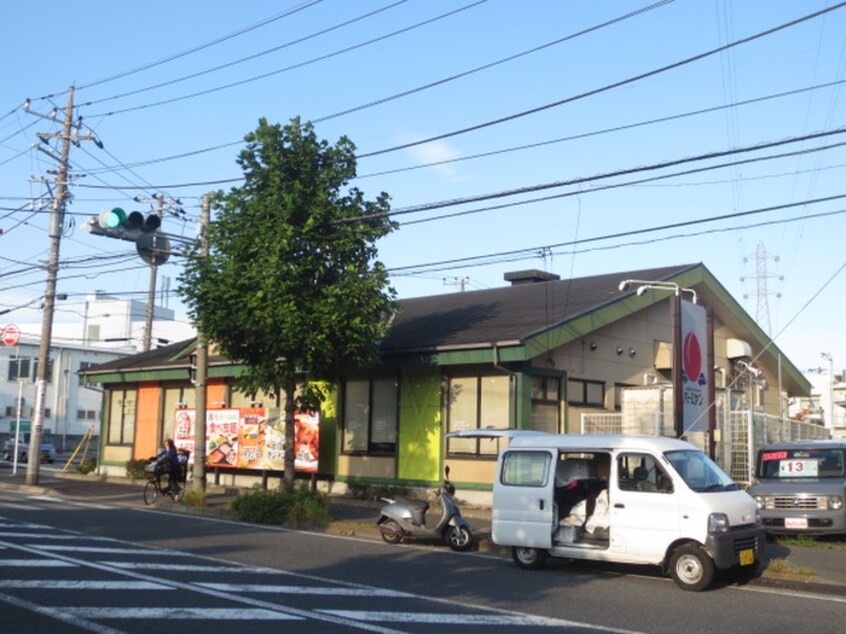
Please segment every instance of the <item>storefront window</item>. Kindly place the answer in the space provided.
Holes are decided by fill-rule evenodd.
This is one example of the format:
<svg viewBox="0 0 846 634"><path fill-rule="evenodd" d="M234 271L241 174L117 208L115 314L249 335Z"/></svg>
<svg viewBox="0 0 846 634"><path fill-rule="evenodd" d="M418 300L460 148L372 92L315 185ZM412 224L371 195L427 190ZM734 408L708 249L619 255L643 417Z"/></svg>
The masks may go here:
<svg viewBox="0 0 846 634"><path fill-rule="evenodd" d="M175 413L177 409L188 408L195 408L195 387L179 387L166 387L164 390L163 401L162 432L161 439L174 438L174 429Z"/></svg>
<svg viewBox="0 0 846 634"><path fill-rule="evenodd" d="M343 432L343 451L351 453L394 453L396 446L397 412L397 398L398 386L395 378L348 381L345 386Z"/></svg>
<svg viewBox="0 0 846 634"><path fill-rule="evenodd" d="M575 405L604 407L605 391L605 386L604 382L579 379L570 379L568 382L568 404Z"/></svg>
<svg viewBox="0 0 846 634"><path fill-rule="evenodd" d="M447 431L456 431L489 428L505 429L509 428L510 412L510 378L506 375L495 375L491 376L474 376L452 377L448 380ZM481 456L496 456L499 448L498 439L449 438L447 444L447 451L451 454L467 454Z"/></svg>
<svg viewBox="0 0 846 634"><path fill-rule="evenodd" d="M125 389L115 388L110 391L110 403L108 419L108 443L113 444L131 444L134 440L135 419L137 398L137 393L135 389Z"/></svg>

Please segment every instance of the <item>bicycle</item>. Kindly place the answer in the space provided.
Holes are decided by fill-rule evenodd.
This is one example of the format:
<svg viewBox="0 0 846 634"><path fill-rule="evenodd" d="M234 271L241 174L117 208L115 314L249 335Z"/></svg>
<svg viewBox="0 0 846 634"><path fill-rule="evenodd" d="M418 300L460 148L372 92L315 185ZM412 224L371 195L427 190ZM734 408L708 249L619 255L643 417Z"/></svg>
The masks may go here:
<svg viewBox="0 0 846 634"><path fill-rule="evenodd" d="M183 490L170 471L167 457L163 457L158 460L153 460L143 467L149 479L144 489L144 501L146 505L153 505L157 500L160 495L167 495L175 502L179 502L183 495ZM162 487L161 479L163 475L168 475L168 483L166 487Z"/></svg>

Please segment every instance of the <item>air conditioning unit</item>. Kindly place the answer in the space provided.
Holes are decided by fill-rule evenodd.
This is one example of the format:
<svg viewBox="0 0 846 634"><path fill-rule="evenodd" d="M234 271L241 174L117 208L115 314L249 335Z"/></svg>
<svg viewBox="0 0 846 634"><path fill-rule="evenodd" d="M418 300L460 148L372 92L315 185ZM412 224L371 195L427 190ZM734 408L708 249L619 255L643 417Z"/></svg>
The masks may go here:
<svg viewBox="0 0 846 634"><path fill-rule="evenodd" d="M735 338L728 338L726 341L726 357L732 361L742 360L747 361L751 361L752 357L752 349L749 343Z"/></svg>

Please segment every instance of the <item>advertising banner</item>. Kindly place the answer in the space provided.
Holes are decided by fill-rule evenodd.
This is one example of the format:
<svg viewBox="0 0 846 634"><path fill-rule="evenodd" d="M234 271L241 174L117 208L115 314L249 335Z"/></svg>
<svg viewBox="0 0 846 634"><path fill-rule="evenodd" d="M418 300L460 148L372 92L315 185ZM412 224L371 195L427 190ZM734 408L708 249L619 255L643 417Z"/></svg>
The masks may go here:
<svg viewBox="0 0 846 634"><path fill-rule="evenodd" d="M696 431L707 431L708 426L707 407L708 382L711 374L706 368L710 343L707 339L706 311L704 307L688 301L681 301L682 381L683 415L683 428L685 432Z"/></svg>
<svg viewBox="0 0 846 634"><path fill-rule="evenodd" d="M217 468L224 468L284 470L285 436L285 424L278 409L272 408L254 407L250 408L228 408L207 410L206 421L206 446L207 466ZM319 412L295 412L295 471L317 473L319 462ZM186 449L192 453L189 463L193 465L195 409L176 409L174 413L174 441L177 447Z"/></svg>

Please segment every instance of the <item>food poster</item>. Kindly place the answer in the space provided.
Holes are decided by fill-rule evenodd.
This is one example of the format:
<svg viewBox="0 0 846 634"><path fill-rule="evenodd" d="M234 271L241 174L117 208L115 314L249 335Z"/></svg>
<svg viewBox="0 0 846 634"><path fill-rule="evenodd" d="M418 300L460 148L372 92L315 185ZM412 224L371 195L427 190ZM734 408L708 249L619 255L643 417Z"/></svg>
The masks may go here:
<svg viewBox="0 0 846 634"><path fill-rule="evenodd" d="M238 445L241 409L216 409L207 411L206 424L206 440L207 462L209 466L233 468L238 466Z"/></svg>
<svg viewBox="0 0 846 634"><path fill-rule="evenodd" d="M195 409L177 409L174 413L173 439L177 450L184 449L190 451L188 465L194 465L194 431Z"/></svg>
<svg viewBox="0 0 846 634"><path fill-rule="evenodd" d="M318 469L319 443L319 412L305 412L295 411L295 471L316 473ZM285 422L281 416L268 419L265 431L265 441L264 464L267 469L278 470L284 470L285 436Z"/></svg>
<svg viewBox="0 0 846 634"><path fill-rule="evenodd" d="M242 408L240 412L240 420L237 445L238 457L237 464L238 468L257 469L263 468L263 461L265 430L267 419L267 414L265 408Z"/></svg>
<svg viewBox="0 0 846 634"><path fill-rule="evenodd" d="M318 468L319 444L319 414L315 412L297 412L295 416L295 470L299 471L316 473Z"/></svg>

